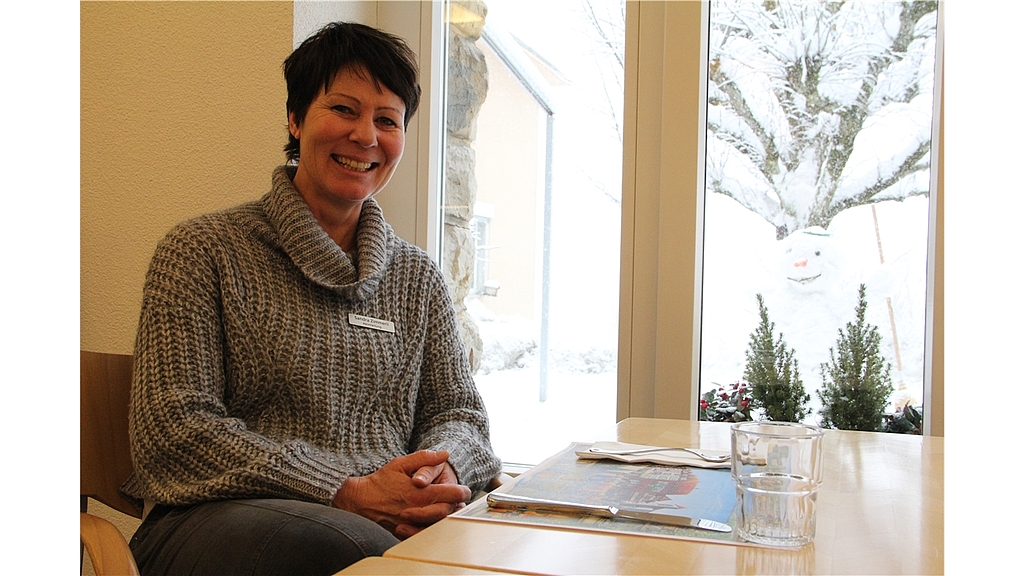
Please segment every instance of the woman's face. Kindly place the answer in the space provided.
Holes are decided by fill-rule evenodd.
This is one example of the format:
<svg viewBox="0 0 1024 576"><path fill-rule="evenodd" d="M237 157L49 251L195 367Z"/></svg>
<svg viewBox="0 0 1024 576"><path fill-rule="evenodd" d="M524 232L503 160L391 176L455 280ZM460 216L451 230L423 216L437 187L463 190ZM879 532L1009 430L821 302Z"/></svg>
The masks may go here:
<svg viewBox="0 0 1024 576"><path fill-rule="evenodd" d="M299 162L293 182L299 193L311 207L333 205L343 208L358 204L375 195L388 183L403 154L405 135L404 122L405 104L399 97L382 85L379 92L368 74L359 69L342 69L336 76L331 85L312 102L301 124L296 123L294 113L289 114L289 128L292 135L299 140Z"/></svg>

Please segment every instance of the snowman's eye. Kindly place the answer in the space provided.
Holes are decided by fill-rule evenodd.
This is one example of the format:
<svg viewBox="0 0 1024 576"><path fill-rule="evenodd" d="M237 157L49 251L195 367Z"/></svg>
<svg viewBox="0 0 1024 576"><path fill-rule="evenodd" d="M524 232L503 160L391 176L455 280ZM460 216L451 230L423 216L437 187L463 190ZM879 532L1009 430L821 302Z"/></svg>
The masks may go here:
<svg viewBox="0 0 1024 576"><path fill-rule="evenodd" d="M815 251L815 256L820 256L820 251Z"/></svg>

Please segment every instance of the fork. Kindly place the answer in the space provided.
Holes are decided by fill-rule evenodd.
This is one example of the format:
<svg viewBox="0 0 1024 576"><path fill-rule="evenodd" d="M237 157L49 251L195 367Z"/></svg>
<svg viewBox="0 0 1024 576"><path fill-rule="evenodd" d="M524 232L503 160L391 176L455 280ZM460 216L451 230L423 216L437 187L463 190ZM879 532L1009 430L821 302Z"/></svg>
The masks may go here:
<svg viewBox="0 0 1024 576"><path fill-rule="evenodd" d="M731 455L711 455L693 449L680 447L654 447L638 449L620 450L610 450L591 447L588 451L595 454L614 455L631 455L662 451L683 451L694 455L708 462L719 463L725 462L731 459Z"/></svg>

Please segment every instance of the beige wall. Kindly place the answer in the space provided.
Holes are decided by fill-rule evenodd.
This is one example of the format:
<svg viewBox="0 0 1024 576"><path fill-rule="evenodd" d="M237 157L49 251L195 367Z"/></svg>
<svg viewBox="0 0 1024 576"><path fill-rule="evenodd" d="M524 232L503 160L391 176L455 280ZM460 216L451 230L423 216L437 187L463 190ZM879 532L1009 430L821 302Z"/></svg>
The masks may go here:
<svg viewBox="0 0 1024 576"><path fill-rule="evenodd" d="M156 244L172 225L189 217L261 196L269 188L270 170L285 159L281 150L286 138L285 93L281 64L292 48L292 2L83 2L80 7L81 21L81 278L80 282L81 348L116 353L132 353L145 272ZM92 501L89 510L113 522L128 537L137 529L138 521ZM86 557L83 574L94 573Z"/></svg>
<svg viewBox="0 0 1024 576"><path fill-rule="evenodd" d="M285 160L281 150L286 140L285 87L280 66L292 47L292 2L82 2L81 10L81 348L105 352L128 353L132 351L146 267L158 240L175 224L184 219L261 196L269 187L271 169Z"/></svg>
<svg viewBox="0 0 1024 576"><path fill-rule="evenodd" d="M490 224L489 243L497 247L489 252L490 263L487 279L499 281L501 286L496 297L482 297L480 301L495 313L533 319L540 303L535 302L539 291L538 274L543 194L543 173L545 145L545 114L533 98L513 76L485 42L479 40L478 45L484 54L488 70L488 93L478 115L474 146L476 153L477 201L494 205L494 216Z"/></svg>

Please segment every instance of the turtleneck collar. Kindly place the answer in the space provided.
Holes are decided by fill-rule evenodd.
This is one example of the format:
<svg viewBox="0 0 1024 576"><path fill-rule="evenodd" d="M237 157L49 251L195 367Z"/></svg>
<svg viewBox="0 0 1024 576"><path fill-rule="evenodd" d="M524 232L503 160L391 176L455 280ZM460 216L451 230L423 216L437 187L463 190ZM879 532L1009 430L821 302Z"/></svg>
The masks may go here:
<svg viewBox="0 0 1024 576"><path fill-rule="evenodd" d="M277 233L283 249L309 280L333 291L350 300L364 300L375 292L391 257L394 239L394 232L384 220L382 210L372 198L362 204L356 236L358 267L320 226L304 201L292 185L295 166L280 166L273 171L271 191L262 199L263 207Z"/></svg>

